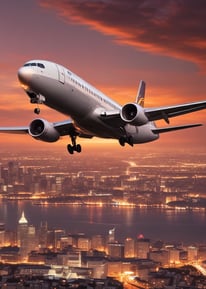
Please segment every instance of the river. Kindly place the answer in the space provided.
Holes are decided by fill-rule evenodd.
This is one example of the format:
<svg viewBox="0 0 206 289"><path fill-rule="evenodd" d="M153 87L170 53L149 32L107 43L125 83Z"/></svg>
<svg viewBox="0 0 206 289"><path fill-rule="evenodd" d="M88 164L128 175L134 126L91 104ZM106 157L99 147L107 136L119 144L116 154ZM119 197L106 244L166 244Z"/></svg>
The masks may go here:
<svg viewBox="0 0 206 289"><path fill-rule="evenodd" d="M89 236L97 234L107 235L109 230L115 227L116 240L122 241L127 237L135 238L142 233L145 238L149 238L153 240L174 241L182 242L185 244L206 243L206 211L170 210L155 208L136 208L114 207L75 206L69 205L53 205L45 206L35 205L28 201L22 201L14 202L0 202L0 222L4 222L7 230L16 230L17 224L23 210L29 223L37 227L40 226L41 221L47 221L49 228L59 228L64 229L68 232L73 233L84 233Z"/></svg>

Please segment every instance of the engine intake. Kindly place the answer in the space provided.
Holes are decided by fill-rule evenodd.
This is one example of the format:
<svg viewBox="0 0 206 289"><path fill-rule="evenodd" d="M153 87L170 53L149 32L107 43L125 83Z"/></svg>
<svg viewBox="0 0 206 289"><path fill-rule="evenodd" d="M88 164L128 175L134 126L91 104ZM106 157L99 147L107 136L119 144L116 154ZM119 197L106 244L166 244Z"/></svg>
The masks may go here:
<svg viewBox="0 0 206 289"><path fill-rule="evenodd" d="M122 107L121 113L120 113L122 120L133 125L138 125L138 126L146 124L149 121L146 115L145 114L144 110L141 106L136 103L128 103Z"/></svg>
<svg viewBox="0 0 206 289"><path fill-rule="evenodd" d="M60 136L59 132L54 128L53 124L43 119L36 119L32 121L29 127L29 134L34 138L42 141L49 142L54 142L58 140Z"/></svg>

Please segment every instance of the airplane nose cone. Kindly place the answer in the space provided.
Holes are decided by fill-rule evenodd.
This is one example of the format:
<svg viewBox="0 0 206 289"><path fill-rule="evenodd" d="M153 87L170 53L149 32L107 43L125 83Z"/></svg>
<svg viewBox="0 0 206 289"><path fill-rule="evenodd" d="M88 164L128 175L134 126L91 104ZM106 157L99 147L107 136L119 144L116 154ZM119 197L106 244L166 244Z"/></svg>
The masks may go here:
<svg viewBox="0 0 206 289"><path fill-rule="evenodd" d="M18 71L18 77L20 82L25 85L29 85L32 78L33 72L31 68L27 67L21 67Z"/></svg>

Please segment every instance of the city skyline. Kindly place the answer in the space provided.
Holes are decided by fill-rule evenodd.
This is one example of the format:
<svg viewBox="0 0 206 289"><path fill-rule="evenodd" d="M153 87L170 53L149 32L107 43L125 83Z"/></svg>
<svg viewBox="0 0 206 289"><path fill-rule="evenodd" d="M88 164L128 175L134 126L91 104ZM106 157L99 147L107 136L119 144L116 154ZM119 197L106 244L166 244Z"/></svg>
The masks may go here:
<svg viewBox="0 0 206 289"><path fill-rule="evenodd" d="M206 6L203 1L198 1L195 6L192 1L183 2L175 1L160 1L154 5L153 2L148 1L120 3L114 1L98 2L89 1L85 2L73 1L23 1L17 4L12 1L6 1L1 4L1 18L2 24L0 30L2 45L1 53L2 57L1 65L2 71L0 79L2 89L0 106L1 112L1 125L17 125L28 124L34 117L33 108L24 92L18 83L16 73L19 67L28 60L33 58L48 59L66 66L122 104L134 100L139 80L144 79L147 83L146 106L155 106L181 103L205 99L205 64L203 50L205 43L205 36L201 29L204 18ZM204 151L206 142L205 127L181 132L172 133L167 136L162 136L156 144L148 144L144 146L138 146L134 149L125 148L133 153L154 149L163 150L170 147L174 153L174 148L195 150L199 149ZM37 142L28 137L23 138L14 136L2 135L0 146L4 149L25 149L28 145L31 149L46 148L50 149L50 145ZM192 114L192 121L190 115L176 120L172 120L172 124L191 122L199 122L205 123L205 111ZM50 121L62 120L66 117L44 107L41 116L46 118ZM96 140L87 142L84 146L91 148L104 146L109 149L113 147L115 142ZM65 147L63 143L67 141L66 137L57 145L52 145L54 150ZM114 147L118 147L117 142Z"/></svg>
<svg viewBox="0 0 206 289"><path fill-rule="evenodd" d="M24 208L25 213L31 213L36 225L41 220L51 222L55 226L66 227L71 226L80 231L92 232L96 229L100 233L110 226L119 225L119 235L141 233L160 238L175 238L181 240L193 240L205 242L205 232L201 229L205 224L205 180L206 154L188 154L186 161L184 155L168 158L168 154L159 153L142 156L119 155L114 157L112 152L91 157L73 158L69 163L64 154L60 156L57 152L53 153L38 152L38 156L34 156L33 153L21 155L2 154L0 168L0 193L1 201L0 220L7 220L10 229L15 225L14 217L16 221ZM191 235L190 227L196 233ZM11 218L7 215L11 210ZM178 226L182 227L180 232Z"/></svg>
<svg viewBox="0 0 206 289"><path fill-rule="evenodd" d="M54 280L59 283L69 284L74 278L76 283L80 282L78 278L83 278L84 282L91 278L97 278L103 282L109 278L114 278L125 283L132 276L132 287L138 285L146 289L160 288L155 285L166 283L165 275L173 276L172 280L182 284L202 284L205 280L206 237L205 230L205 224L206 204L200 201L205 201L206 161L206 153L188 154L186 161L184 155L178 155L167 158L169 154L155 153L139 156L134 156L122 154L113 156L112 152L88 158L84 156L69 161L62 154L39 151L35 157L32 153L5 154L1 152L0 177L0 255L1 267L4 277L0 278L0 283L9 286L10 282L27 285L34 283L41 288L46 288ZM174 207L170 206L168 202L184 201ZM187 274L187 278L178 279L181 273ZM9 274L14 267L13 273L13 280Z"/></svg>

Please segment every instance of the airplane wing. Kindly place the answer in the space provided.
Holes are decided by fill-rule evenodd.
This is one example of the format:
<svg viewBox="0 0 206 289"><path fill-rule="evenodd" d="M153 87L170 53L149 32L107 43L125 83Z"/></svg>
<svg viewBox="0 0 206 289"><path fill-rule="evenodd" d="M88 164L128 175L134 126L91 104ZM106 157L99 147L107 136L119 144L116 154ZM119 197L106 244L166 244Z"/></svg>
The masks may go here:
<svg viewBox="0 0 206 289"><path fill-rule="evenodd" d="M57 122L53 123L53 127L59 132L60 136L70 135L71 134L75 134L83 138L91 138L94 136L85 133L82 131L77 127L74 124L71 120L65 120L67 121ZM15 127L0 127L0 133L19 134L29 134L29 126L19 126Z"/></svg>
<svg viewBox="0 0 206 289"><path fill-rule="evenodd" d="M163 119L168 123L169 123L169 119L170 117L174 117L185 114L193 112L204 109L206 108L206 101L199 101L201 102L196 102L184 104L180 105L163 107L155 108L149 108L145 109L145 113L150 121L154 121L158 120Z"/></svg>
<svg viewBox="0 0 206 289"><path fill-rule="evenodd" d="M65 121L53 123L54 127L59 133L61 136L68 135L73 132L77 130L76 129L72 121L71 120L67 120Z"/></svg>
<svg viewBox="0 0 206 289"><path fill-rule="evenodd" d="M191 128L195 127L202 126L202 124L189 124L187 125L173 126L161 128L156 128L152 129L152 132L156 134L168 132L173 131L184 129Z"/></svg>
<svg viewBox="0 0 206 289"><path fill-rule="evenodd" d="M169 118L193 112L204 109L206 109L206 101L199 101L201 102L196 102L179 105L163 107L151 108L145 108L144 111L149 121L154 121L158 120L163 119L168 123L169 123ZM100 116L103 120L112 124L115 125L115 123L123 125L126 123L121 119L120 115L120 111L105 111L100 114Z"/></svg>
<svg viewBox="0 0 206 289"><path fill-rule="evenodd" d="M29 127L24 126L20 126L18 127L0 127L0 133L4 133L17 134L27 134L29 130Z"/></svg>

